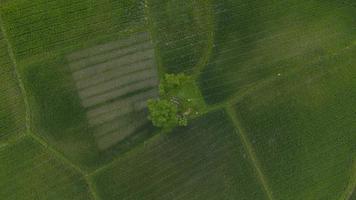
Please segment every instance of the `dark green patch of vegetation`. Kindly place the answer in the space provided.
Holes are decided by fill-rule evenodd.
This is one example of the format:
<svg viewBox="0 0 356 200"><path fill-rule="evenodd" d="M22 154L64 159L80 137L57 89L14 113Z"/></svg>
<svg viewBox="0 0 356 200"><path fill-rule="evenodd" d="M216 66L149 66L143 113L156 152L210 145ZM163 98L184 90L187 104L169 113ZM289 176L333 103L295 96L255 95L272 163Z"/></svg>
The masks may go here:
<svg viewBox="0 0 356 200"><path fill-rule="evenodd" d="M38 107L32 110L37 114L34 116L42 116L38 119L40 124L45 124L46 132L53 134L59 134L58 137L63 137L62 133L66 128L63 127L73 128L79 124L85 123L85 110L81 107L79 98L77 95L75 90L71 89L75 87L73 82L70 78L70 71L63 67L64 61L60 59L40 62L32 65L28 65L24 70L24 80L28 90L31 91L29 95L32 97ZM49 64L53 67L48 68Z"/></svg>
<svg viewBox="0 0 356 200"><path fill-rule="evenodd" d="M65 61L60 58L52 58L33 63L22 68L23 80L26 88L29 101L31 108L31 126L32 132L39 135L44 138L52 145L68 156L71 159L82 164L86 167L98 164L97 157L97 151L92 133L88 125L85 113L85 109L81 106L79 97L74 89L75 85L71 79L69 69L65 67ZM67 146L75 146L79 148L74 150Z"/></svg>
<svg viewBox="0 0 356 200"><path fill-rule="evenodd" d="M168 128L172 128L176 126L187 126L188 120L192 118L200 115L204 108L199 90L195 87L195 83L194 79L190 76L181 73L179 74L165 74L159 86L159 99L152 99L148 100L149 118L156 127Z"/></svg>

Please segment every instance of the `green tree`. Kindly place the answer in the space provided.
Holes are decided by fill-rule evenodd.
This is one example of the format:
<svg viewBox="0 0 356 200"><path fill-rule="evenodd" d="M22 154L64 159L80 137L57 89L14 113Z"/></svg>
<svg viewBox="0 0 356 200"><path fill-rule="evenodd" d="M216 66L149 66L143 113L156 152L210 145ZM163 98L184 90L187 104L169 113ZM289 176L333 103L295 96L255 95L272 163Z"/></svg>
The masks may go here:
<svg viewBox="0 0 356 200"><path fill-rule="evenodd" d="M160 82L159 88L159 92L160 98L157 100L152 100L152 99L148 101L148 108L150 113L149 118L156 127L163 127L163 128L179 126L187 126L188 120L200 114L199 110L200 112L201 101L195 101L201 97L196 94L199 94L197 87L195 85L195 80L190 76L181 73L179 74L165 74Z"/></svg>
<svg viewBox="0 0 356 200"><path fill-rule="evenodd" d="M168 128L176 126L179 122L178 115L178 110L176 105L165 99L161 99L155 100L152 99L147 102L149 113L149 118L152 122L154 126L164 128Z"/></svg>

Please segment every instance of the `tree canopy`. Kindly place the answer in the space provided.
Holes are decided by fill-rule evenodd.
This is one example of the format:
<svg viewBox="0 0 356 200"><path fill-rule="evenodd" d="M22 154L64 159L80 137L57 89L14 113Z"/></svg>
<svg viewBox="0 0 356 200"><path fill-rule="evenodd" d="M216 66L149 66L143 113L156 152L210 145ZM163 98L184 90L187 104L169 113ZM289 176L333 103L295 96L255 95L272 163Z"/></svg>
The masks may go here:
<svg viewBox="0 0 356 200"><path fill-rule="evenodd" d="M152 100L148 100L147 105L148 103L148 108L150 112L149 118L152 122L154 126L159 127L168 127L176 125L178 122L177 115L178 111L176 106L171 103L167 100L166 99L156 100L150 99Z"/></svg>
<svg viewBox="0 0 356 200"><path fill-rule="evenodd" d="M159 99L152 99L148 100L149 119L151 120L154 126L164 128L171 128L177 126L187 126L189 118L191 118L195 115L199 114L199 109L194 99L198 99L195 96L196 92L191 88L194 88L195 83L193 78L187 75L182 73L178 74L165 74L159 85Z"/></svg>

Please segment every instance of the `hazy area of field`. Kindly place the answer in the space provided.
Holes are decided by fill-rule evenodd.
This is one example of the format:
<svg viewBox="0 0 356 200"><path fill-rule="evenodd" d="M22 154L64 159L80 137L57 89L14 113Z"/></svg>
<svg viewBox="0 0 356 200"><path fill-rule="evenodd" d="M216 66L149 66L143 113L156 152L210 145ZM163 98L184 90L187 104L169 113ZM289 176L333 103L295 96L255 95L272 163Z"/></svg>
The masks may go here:
<svg viewBox="0 0 356 200"><path fill-rule="evenodd" d="M193 199L210 200L354 200L356 181L356 5L353 1L324 0L245 1L240 0L99 0L60 1L56 0L0 0L0 199L9 200L58 199L83 199L104 200L108 199L149 200ZM146 100L158 96L158 82L166 72L173 73L184 72L194 78L191 91L199 91L194 100L201 103L202 115L191 121L187 127L177 128L168 133L154 127L147 119Z"/></svg>

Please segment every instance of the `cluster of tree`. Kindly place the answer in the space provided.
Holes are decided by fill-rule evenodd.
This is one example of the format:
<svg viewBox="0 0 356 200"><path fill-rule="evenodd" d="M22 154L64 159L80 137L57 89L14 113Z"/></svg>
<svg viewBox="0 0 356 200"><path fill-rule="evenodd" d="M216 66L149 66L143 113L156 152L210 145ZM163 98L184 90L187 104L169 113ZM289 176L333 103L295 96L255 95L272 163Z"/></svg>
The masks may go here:
<svg viewBox="0 0 356 200"><path fill-rule="evenodd" d="M189 92L187 92L191 86L192 82L194 81L191 77L181 73L179 74L166 74L161 81L159 87L159 99L152 99L148 100L149 119L151 120L154 126L164 128L171 128L177 126L187 126L188 122L188 119L197 113L194 105L192 100L189 96Z"/></svg>

